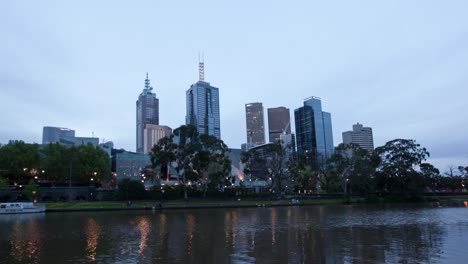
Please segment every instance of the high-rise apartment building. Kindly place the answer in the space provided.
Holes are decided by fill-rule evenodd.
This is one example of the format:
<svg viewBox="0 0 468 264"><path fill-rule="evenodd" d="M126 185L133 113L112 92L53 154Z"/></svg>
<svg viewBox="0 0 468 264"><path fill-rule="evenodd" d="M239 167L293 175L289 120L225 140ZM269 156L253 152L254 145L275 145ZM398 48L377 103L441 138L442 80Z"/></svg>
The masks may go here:
<svg viewBox="0 0 468 264"><path fill-rule="evenodd" d="M44 128L43 126L43 135L42 144L56 143L60 143L60 139L66 138L70 138L75 137L75 131L71 129L58 127L45 126Z"/></svg>
<svg viewBox="0 0 468 264"><path fill-rule="evenodd" d="M145 87L140 94L138 99L136 102L136 153L144 153L144 130L146 125L150 124L155 125L159 125L159 101L155 93L152 92L153 88L150 85L150 81L148 78L148 74L147 72L145 82Z"/></svg>
<svg viewBox="0 0 468 264"><path fill-rule="evenodd" d="M332 155L334 147L333 142L331 114L327 112L323 112L320 98L315 97L311 97L304 100L304 106L297 109L295 109L295 119L296 133L297 151L300 153L305 153L314 156L322 167L325 163L326 159Z"/></svg>
<svg viewBox="0 0 468 264"><path fill-rule="evenodd" d="M368 127L363 127L363 125L358 123L353 125L353 130L351 131L347 131L342 133L343 141L344 144L356 144L360 146L361 148L366 150L370 153L374 151L374 147L373 138L372 128Z"/></svg>
<svg viewBox="0 0 468 264"><path fill-rule="evenodd" d="M186 124L195 126L200 134L206 134L214 136L220 139L221 138L220 125L219 91L219 89L210 85L210 83L204 81L204 63L200 61L199 66L200 73L199 81L194 84L192 84L186 92Z"/></svg>
<svg viewBox="0 0 468 264"><path fill-rule="evenodd" d="M161 139L165 137L170 137L172 133L172 129L170 127L166 126L158 125L148 124L145 126L143 139L144 143L143 142L144 148L144 154L146 154L150 153L154 145L156 145L159 141Z"/></svg>
<svg viewBox="0 0 468 264"><path fill-rule="evenodd" d="M283 107L278 107L274 108L268 108L268 122L269 142L274 143L279 141L281 134L291 134L290 117L290 112L289 108Z"/></svg>
<svg viewBox="0 0 468 264"><path fill-rule="evenodd" d="M262 103L257 102L253 103L245 104L246 118L247 144L258 145L265 144L265 135L264 116L263 107Z"/></svg>

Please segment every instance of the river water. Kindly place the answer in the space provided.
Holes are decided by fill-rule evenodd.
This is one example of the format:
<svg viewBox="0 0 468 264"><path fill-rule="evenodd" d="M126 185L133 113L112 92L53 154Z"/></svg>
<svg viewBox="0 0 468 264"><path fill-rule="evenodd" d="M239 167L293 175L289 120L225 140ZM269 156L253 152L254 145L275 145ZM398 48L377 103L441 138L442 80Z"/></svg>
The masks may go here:
<svg viewBox="0 0 468 264"><path fill-rule="evenodd" d="M430 205L327 205L318 206L224 209L212 209L115 212L79 212L20 215L0 215L0 263L468 263L468 207L442 207Z"/></svg>

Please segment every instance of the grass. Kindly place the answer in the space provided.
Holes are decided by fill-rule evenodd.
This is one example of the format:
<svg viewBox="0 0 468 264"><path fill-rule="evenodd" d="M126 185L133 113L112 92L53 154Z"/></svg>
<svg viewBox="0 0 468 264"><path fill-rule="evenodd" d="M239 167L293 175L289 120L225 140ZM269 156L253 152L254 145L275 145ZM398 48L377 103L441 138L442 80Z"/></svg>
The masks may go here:
<svg viewBox="0 0 468 264"><path fill-rule="evenodd" d="M426 199L431 200L448 201L468 201L468 195L444 195L440 196L434 195L435 196L430 195L432 196L425 196Z"/></svg>
<svg viewBox="0 0 468 264"><path fill-rule="evenodd" d="M175 207L208 206L248 206L263 205L267 206L274 205L286 205L290 203L290 200L251 200L247 199L238 201L236 200L224 200L202 199L197 199L193 198L188 201L180 200L171 200L162 202L163 207ZM127 208L127 201L107 201L103 202L99 201L97 202L56 202L46 203L46 207L49 209L76 209L99 208ZM306 205L323 205L344 204L344 198L321 198L319 199L301 199L299 204ZM436 196L425 196L425 201L468 201L468 195L439 196L435 195ZM132 208L158 207L160 200L147 200L145 201L132 201ZM391 203L395 201L387 200L380 201L384 203ZM359 201L352 199L351 203L355 203Z"/></svg>
<svg viewBox="0 0 468 264"><path fill-rule="evenodd" d="M209 200L193 199L188 201L178 200L165 201L162 203L163 207L208 206L248 206L263 205L267 206L272 205L286 205L291 202L288 200L239 200L241 201L233 200ZM105 202L58 202L46 203L46 207L49 209L76 209L99 208L127 208L127 201L107 201ZM343 200L341 199L309 199L305 200L300 200L301 204L309 205L332 204L341 204ZM132 201L132 208L141 208L158 206L160 202L159 200L153 200L151 201Z"/></svg>

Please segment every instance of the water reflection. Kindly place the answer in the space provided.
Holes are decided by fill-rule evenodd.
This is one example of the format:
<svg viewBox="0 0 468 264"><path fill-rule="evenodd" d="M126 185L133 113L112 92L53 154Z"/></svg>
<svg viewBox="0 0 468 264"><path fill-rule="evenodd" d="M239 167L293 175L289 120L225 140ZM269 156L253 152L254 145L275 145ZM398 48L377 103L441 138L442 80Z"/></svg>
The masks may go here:
<svg viewBox="0 0 468 264"><path fill-rule="evenodd" d="M139 230L140 234L139 253L140 254L142 254L144 250L145 250L147 246L147 242L150 230L150 223L148 217L140 217L138 222L137 229Z"/></svg>
<svg viewBox="0 0 468 264"><path fill-rule="evenodd" d="M186 228L187 232L186 241L186 251L189 256L193 255L192 254L192 246L194 235L195 230L196 226L195 221L195 216L191 213L190 213L186 215Z"/></svg>
<svg viewBox="0 0 468 264"><path fill-rule="evenodd" d="M37 220L32 219L30 222L26 222L18 220L14 221L11 236L10 235L11 254L10 254L14 261L21 263L39 263L41 251L41 227Z"/></svg>
<svg viewBox="0 0 468 264"><path fill-rule="evenodd" d="M96 260L97 247L98 245L101 229L98 223L92 218L91 218L86 221L86 258L89 260Z"/></svg>
<svg viewBox="0 0 468 264"><path fill-rule="evenodd" d="M4 228L0 228L0 255L7 256L4 263L56 263L59 259L63 262L132 263L389 263L464 262L463 253L468 242L468 211L464 206L459 208L400 206L313 206L309 207L291 207L236 209L187 210L155 212L136 212L53 214L40 221L3 221Z"/></svg>

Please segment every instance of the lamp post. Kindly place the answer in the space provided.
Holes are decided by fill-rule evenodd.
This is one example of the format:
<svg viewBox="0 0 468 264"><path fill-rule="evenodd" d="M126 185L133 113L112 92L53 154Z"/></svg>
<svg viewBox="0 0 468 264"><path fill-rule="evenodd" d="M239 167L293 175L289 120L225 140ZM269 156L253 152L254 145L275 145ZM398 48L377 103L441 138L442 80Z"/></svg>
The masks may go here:
<svg viewBox="0 0 468 264"><path fill-rule="evenodd" d="M348 186L349 178L346 178L345 183L345 194L348 194Z"/></svg>
<svg viewBox="0 0 468 264"><path fill-rule="evenodd" d="M94 194L96 185L95 184L95 178L97 178L97 172L93 172L90 179L89 192L90 190L90 198L92 202L94 200L94 196L93 196Z"/></svg>

